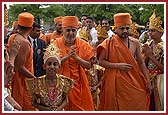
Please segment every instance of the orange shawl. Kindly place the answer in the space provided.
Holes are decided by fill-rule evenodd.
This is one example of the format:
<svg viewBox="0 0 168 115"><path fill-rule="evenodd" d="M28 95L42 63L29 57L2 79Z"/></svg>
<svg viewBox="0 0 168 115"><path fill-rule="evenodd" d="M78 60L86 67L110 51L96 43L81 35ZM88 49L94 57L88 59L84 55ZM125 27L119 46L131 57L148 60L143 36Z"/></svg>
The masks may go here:
<svg viewBox="0 0 168 115"><path fill-rule="evenodd" d="M12 89L12 97L22 106L22 110L25 111L31 110L31 111L35 110L34 106L32 106L32 98L30 93L28 89L27 90L26 82L26 78L27 80L26 76L22 75L17 69L16 67L15 71L15 75L13 76ZM33 73L33 49L31 47L31 43L30 45L30 50L28 55L27 58L25 65L25 69L26 67L29 71ZM11 35L11 36L8 42L9 48L12 43L14 39L16 34L15 34Z"/></svg>
<svg viewBox="0 0 168 115"><path fill-rule="evenodd" d="M61 33L61 35L56 32L52 32L54 33L50 33L44 36L42 39L45 40L47 45L51 43L49 42L52 40L54 40L61 37L62 35Z"/></svg>
<svg viewBox="0 0 168 115"><path fill-rule="evenodd" d="M98 56L99 56L102 49L105 49L106 53L106 58L109 62L114 63L127 63L133 65L132 69L127 72L122 71L118 69L106 69L104 75L101 92L100 99L100 103L99 110L120 111L144 111L149 109L149 96L146 89L146 79L144 75L142 73L130 51L121 40L118 36L114 35L114 36L110 42L110 39L107 39L103 42L97 47L97 52ZM108 52L109 54L109 59L108 56Z"/></svg>
<svg viewBox="0 0 168 115"><path fill-rule="evenodd" d="M94 110L94 107L92 98L91 93L90 91L88 82L87 77L84 70L82 66L81 66L72 58L70 58L70 59L63 63L62 67L61 68L59 73L66 76L71 78L74 79L75 83L74 84L74 88L70 91L69 96L69 102L65 110L82 111L89 111ZM83 40L79 38L76 38L75 44L77 48L77 52L78 56L85 60L89 60L93 55L94 57L94 50L88 43ZM65 46L64 43L64 39L62 36L61 38L57 38L54 43L61 49L61 57L63 57L67 54L70 49Z"/></svg>

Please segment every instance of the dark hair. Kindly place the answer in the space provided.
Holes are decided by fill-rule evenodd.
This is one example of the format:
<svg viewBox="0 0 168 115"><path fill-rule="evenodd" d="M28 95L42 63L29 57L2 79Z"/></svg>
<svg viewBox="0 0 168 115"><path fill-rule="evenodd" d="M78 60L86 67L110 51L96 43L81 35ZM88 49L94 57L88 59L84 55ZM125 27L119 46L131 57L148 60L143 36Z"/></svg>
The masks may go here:
<svg viewBox="0 0 168 115"><path fill-rule="evenodd" d="M33 28L38 27L36 28L41 28L41 25L38 23L34 22L33 24Z"/></svg>
<svg viewBox="0 0 168 115"><path fill-rule="evenodd" d="M107 20L109 24L110 25L111 25L111 21L109 19L105 18L103 18L102 21L105 20Z"/></svg>
<svg viewBox="0 0 168 115"><path fill-rule="evenodd" d="M85 17L83 16L88 17L88 15L84 14L82 15L81 16L81 17Z"/></svg>
<svg viewBox="0 0 168 115"><path fill-rule="evenodd" d="M95 21L93 20L95 19L90 16L89 16L85 19L89 19L93 21Z"/></svg>

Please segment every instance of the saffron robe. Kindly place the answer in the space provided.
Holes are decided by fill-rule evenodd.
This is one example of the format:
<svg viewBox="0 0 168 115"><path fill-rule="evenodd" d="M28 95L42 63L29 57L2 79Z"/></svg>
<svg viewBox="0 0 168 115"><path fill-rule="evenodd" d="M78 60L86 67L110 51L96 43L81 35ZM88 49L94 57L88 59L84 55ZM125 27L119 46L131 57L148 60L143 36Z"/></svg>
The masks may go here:
<svg viewBox="0 0 168 115"><path fill-rule="evenodd" d="M23 111L31 111L36 110L34 106L32 106L32 98L31 94L27 88L26 83L27 77L21 74L17 68L15 68L15 76L14 74L13 78L11 86L12 84L12 90L11 95L15 100L15 101L19 103L22 108ZM29 51L29 55L28 53L27 58L25 65L24 65L26 69L32 73L34 72L33 69L33 50L30 43L29 44L29 40L28 42L30 47ZM12 34L8 42L9 48L10 46L13 42L16 34Z"/></svg>
<svg viewBox="0 0 168 115"><path fill-rule="evenodd" d="M107 60L112 63L127 63L132 65L132 68L127 72L125 72L119 69L106 69L103 78L101 91L100 98L100 103L99 110L104 111L145 111L149 109L149 95L147 91L147 82L146 78L142 73L136 61L127 47L121 40L117 35L114 35L112 39L107 39L102 42L97 48L97 54L98 58L102 49L105 49L106 55L106 60Z"/></svg>
<svg viewBox="0 0 168 115"><path fill-rule="evenodd" d="M48 45L56 39L61 37L62 35L63 34L60 35L59 33L55 32L51 33L50 33L44 36L42 39L45 40L46 44Z"/></svg>
<svg viewBox="0 0 168 115"><path fill-rule="evenodd" d="M90 111L94 110L94 106L91 93L89 87L88 81L84 69L81 65L79 65L75 59L71 58L70 59L65 61L61 66L59 73L63 75L71 78L74 79L74 86L72 90L70 91L68 96L69 98L69 102L65 109L65 110L72 111ZM76 52L79 57L85 60L89 60L90 58L94 56L94 50L88 43L83 40L79 38L76 38L75 43L76 48L77 46L77 52ZM61 57L63 57L69 52L70 48L66 47L64 41L64 37L60 37L62 38L57 38L54 43L59 49L60 47Z"/></svg>

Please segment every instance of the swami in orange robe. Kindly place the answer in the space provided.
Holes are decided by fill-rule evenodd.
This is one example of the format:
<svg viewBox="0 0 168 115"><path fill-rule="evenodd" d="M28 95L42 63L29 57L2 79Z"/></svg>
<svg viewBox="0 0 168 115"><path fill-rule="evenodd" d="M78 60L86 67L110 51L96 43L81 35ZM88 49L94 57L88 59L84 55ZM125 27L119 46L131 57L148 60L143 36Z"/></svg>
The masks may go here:
<svg viewBox="0 0 168 115"><path fill-rule="evenodd" d="M12 90L11 94L12 96L15 100L16 101L22 106L22 110L35 110L34 106L32 106L32 98L30 93L28 89L27 90L26 81L27 77L21 74L17 68L15 68L15 75L13 76L12 85L11 83ZM29 53L26 60L25 67L29 72L33 73L33 49L31 48L31 44L28 45L30 46ZM8 42L9 48L11 44L12 44L16 34L13 34L10 38Z"/></svg>
<svg viewBox="0 0 168 115"><path fill-rule="evenodd" d="M142 72L137 63L130 50L125 44L122 39L128 39L125 33L129 34L129 30L123 30L120 28L124 28L127 24L127 26L131 24L132 23L130 14L128 13L119 13L114 15L114 24L116 28L116 35L113 35L113 37L109 39L109 38L103 41L97 48L97 53L98 59L100 56L100 63L104 64L106 61L112 64L120 63L121 64L128 64L132 66L128 71L124 71L121 69L114 67L115 68L110 68L106 67L106 68L103 78L100 97L100 103L99 110L114 111L145 111L149 110L149 101L150 103L149 93L147 89L147 78ZM121 33L125 34L125 35L122 36L124 38L119 38L118 34L119 35L121 36ZM104 54L100 52L105 52L105 54ZM101 58L105 58L104 57L106 58L101 60ZM106 66L107 64L103 65ZM103 60L104 62L101 61Z"/></svg>
<svg viewBox="0 0 168 115"><path fill-rule="evenodd" d="M69 96L69 102L65 110L83 111L90 111L94 110L94 106L88 82L87 77L85 73L84 68L77 63L77 61L72 58L70 58L70 59L66 61L62 66L61 64L61 68L59 72L61 74L69 77L73 79L74 79L75 83L74 84L74 88L70 91ZM75 45L77 48L77 55L81 58L85 60L89 60L90 58L94 56L94 50L88 43L83 40L79 38L76 38ZM64 57L69 52L70 48L67 48L64 44L64 37L62 37L57 39L56 39L54 43L61 49L61 57Z"/></svg>
<svg viewBox="0 0 168 115"><path fill-rule="evenodd" d="M23 30L21 31L19 30L20 33L11 35L9 40L8 43L9 47L11 47L11 46L14 41L14 40L18 40L18 41L20 45L20 49L17 56L16 55L15 62L15 74L13 77L12 84L11 82L12 90L11 94L15 101L17 101L21 106L23 111L31 111L36 110L34 106L32 106L32 97L30 93L26 84L26 80L29 76L29 78L33 78L35 77L33 74L33 50L30 43L26 38L26 35L28 35L28 32L32 30L30 29L28 30ZM22 12L24 13L19 14L18 19L18 26L22 26L31 28L33 24L34 18L35 17L31 14L27 12ZM22 58L20 58L21 56L21 53L25 53L22 56L25 56ZM29 51L24 51L27 50ZM25 57L26 55L26 59Z"/></svg>
<svg viewBox="0 0 168 115"><path fill-rule="evenodd" d="M56 30L57 31L55 31L52 33L50 33L44 36L42 39L45 40L47 45L48 45L56 39L61 37L62 35L62 21L63 17L61 16L57 16L59 17L54 18L54 22Z"/></svg>
<svg viewBox="0 0 168 115"><path fill-rule="evenodd" d="M108 110L119 111L144 111L149 109L149 96L146 87L146 78L142 73L136 61L132 55L132 54L125 44L122 42L118 36L114 36L110 42L110 39L106 39L103 43L98 46L97 51L98 55L100 54L102 47L107 52L109 52L110 51L109 55L106 53L106 56L109 57L108 61L112 63L128 63L132 65L132 68L127 72L122 71L118 69L106 69L104 75L102 83L102 86L100 98L100 103L99 110L105 110L110 111Z"/></svg>

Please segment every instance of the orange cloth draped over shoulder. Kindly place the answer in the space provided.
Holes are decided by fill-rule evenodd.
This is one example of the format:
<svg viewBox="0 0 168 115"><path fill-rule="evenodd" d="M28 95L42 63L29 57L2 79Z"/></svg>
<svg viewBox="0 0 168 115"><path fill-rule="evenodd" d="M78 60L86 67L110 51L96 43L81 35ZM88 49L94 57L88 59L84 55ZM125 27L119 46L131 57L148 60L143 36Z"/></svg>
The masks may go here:
<svg viewBox="0 0 168 115"><path fill-rule="evenodd" d="M145 76L142 73L130 51L121 40L117 35L114 35L112 39L107 39L103 42L97 47L97 55L99 58L100 53L104 48L106 52L106 58L109 62L114 63L127 63L132 65L134 67L127 72L122 71L118 69L106 69L103 77L102 86L100 97L100 103L99 110L104 111L144 111L149 110L149 95L146 89L147 85L147 81ZM108 55L109 52L109 57Z"/></svg>
<svg viewBox="0 0 168 115"><path fill-rule="evenodd" d="M32 106L32 97L28 89L27 90L26 82L26 78L27 80L26 76L22 75L16 67L15 70L15 75L13 76L12 85L12 96L15 100L16 101L22 106L22 110L25 111L34 111L36 110L34 106ZM27 58L25 65L25 68L32 73L33 73L33 49L31 48L31 44L29 44L30 46L30 50L28 55ZM8 43L9 47L10 47L14 40L16 34L13 34L9 39Z"/></svg>
<svg viewBox="0 0 168 115"><path fill-rule="evenodd" d="M44 36L42 39L45 40L45 41L47 45L50 44L51 40L54 40L61 37L63 35L56 32L52 32L54 33L50 33Z"/></svg>
<svg viewBox="0 0 168 115"><path fill-rule="evenodd" d="M85 73L84 68L77 63L77 61L72 58L70 58L70 59L63 63L60 69L59 73L66 76L71 78L75 80L74 86L70 92L68 96L69 96L69 101L65 109L65 110L70 111L92 111L94 110L94 106L88 82L87 77ZM85 60L89 60L90 58L94 56L94 50L88 43L83 40L79 38L76 38L75 43L76 48L77 46L77 55L83 59ZM67 48L64 44L64 37L63 37L56 39L54 43L58 48L60 48L61 53L61 57L63 57L67 54L70 49L71 48Z"/></svg>

